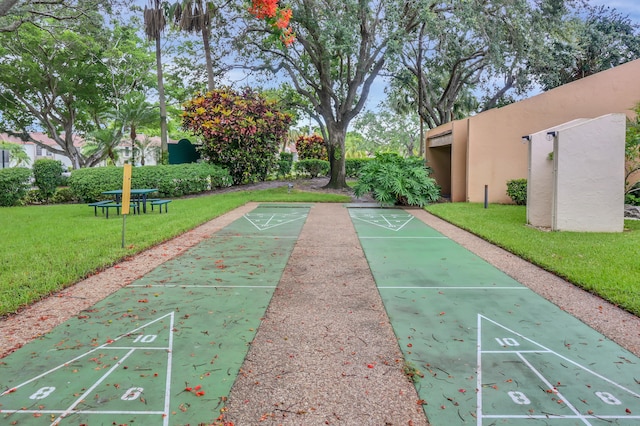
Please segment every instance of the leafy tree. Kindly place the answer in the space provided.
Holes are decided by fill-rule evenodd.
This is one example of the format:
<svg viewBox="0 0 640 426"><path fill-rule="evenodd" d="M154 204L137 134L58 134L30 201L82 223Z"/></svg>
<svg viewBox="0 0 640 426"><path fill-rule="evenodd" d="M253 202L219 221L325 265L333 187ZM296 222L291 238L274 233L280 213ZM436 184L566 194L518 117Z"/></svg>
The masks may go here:
<svg viewBox="0 0 640 426"><path fill-rule="evenodd" d="M632 22L629 17L621 14L614 9L606 6L586 6L585 12L578 8L578 13L570 17L562 34L553 40L552 47L546 56L535 58L529 61L529 65L542 87L547 90L622 64L640 57L640 40L639 25Z"/></svg>
<svg viewBox="0 0 640 426"><path fill-rule="evenodd" d="M531 69L527 67L528 59L542 57L550 47L547 41L561 33L562 19L567 10L565 5L572 4L574 0L542 0L534 2L526 0L489 0L462 2L436 1L428 3L415 3L419 24L403 45L402 50L389 64L389 71L396 81L391 86L402 93L395 95L396 99L409 98L428 128L433 128L477 109L474 92L484 94L483 102L478 109L485 110L494 107L504 100L508 92L523 93L531 87Z"/></svg>
<svg viewBox="0 0 640 426"><path fill-rule="evenodd" d="M284 49L281 44L274 44L268 35L273 33L272 28L249 28L246 34L267 33L267 39L246 38L241 41L250 62L256 64L258 57L262 62L260 69L275 73L284 71L299 94L305 97L320 120L322 134L327 142L329 159L331 166L331 176L328 187L337 188L346 188L345 171L345 136L350 123L363 108L374 80L384 65L388 48L399 46L401 34L414 24L401 0L378 0L367 2L352 0L293 0L287 3L292 8L291 27L295 32L296 42Z"/></svg>
<svg viewBox="0 0 640 426"><path fill-rule="evenodd" d="M30 137L30 130L35 126L41 127L59 146L47 149L70 159L74 168L90 166L98 163L106 155L104 151L96 151L86 158L74 144L74 136L85 135L103 126L101 118L106 112L114 108L125 91L144 87L144 76L148 71L146 55L140 53L141 41L134 32L105 26L96 12L81 20L67 21L64 27L54 20L44 19L36 25L22 25L17 30L0 35L0 103L0 126L8 133L46 148L41 142Z"/></svg>
<svg viewBox="0 0 640 426"><path fill-rule="evenodd" d="M403 153L407 157L414 156L419 145L420 137L419 121L416 111L412 111L405 113L398 113L391 110L383 108L376 113L369 111L362 114L356 119L354 128L362 134L367 143L369 152L386 151L394 151Z"/></svg>
<svg viewBox="0 0 640 426"><path fill-rule="evenodd" d="M46 1L34 0L0 0L0 32L11 32L16 30L24 24L31 23L37 23L45 16L60 22L77 20L86 14L94 12L97 10L109 10L112 2L108 0L50 0Z"/></svg>
<svg viewBox="0 0 640 426"><path fill-rule="evenodd" d="M252 89L246 89L242 92L237 92L229 88L221 88L196 97L184 104L183 127L204 140L200 152L213 163L227 168L235 185L258 180L264 180L277 163L277 153L282 142L286 138L291 117L280 111L275 102L266 100L262 95Z"/></svg>

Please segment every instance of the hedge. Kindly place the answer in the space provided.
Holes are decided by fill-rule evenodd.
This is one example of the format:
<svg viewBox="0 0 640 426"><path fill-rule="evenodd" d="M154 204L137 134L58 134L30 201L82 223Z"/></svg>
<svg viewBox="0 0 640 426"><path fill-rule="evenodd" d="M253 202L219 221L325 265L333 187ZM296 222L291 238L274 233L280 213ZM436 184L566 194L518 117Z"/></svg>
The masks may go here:
<svg viewBox="0 0 640 426"><path fill-rule="evenodd" d="M158 188L159 195L163 197L176 197L203 192L216 188L230 186L232 181L228 171L220 167L206 163L195 164L188 164L133 167L131 188ZM69 182L69 186L76 198L83 202L92 202L107 198L101 192L122 188L123 167L99 167L73 170Z"/></svg>
<svg viewBox="0 0 640 426"><path fill-rule="evenodd" d="M22 198L27 194L30 188L30 179L32 174L30 169L19 167L10 168L0 169L0 206L12 206L17 205Z"/></svg>
<svg viewBox="0 0 640 426"><path fill-rule="evenodd" d="M295 170L299 173L304 175L308 175L312 178L315 178L319 176L326 176L329 174L330 166L329 162L324 160L314 159L304 159L306 160L301 160L295 163Z"/></svg>

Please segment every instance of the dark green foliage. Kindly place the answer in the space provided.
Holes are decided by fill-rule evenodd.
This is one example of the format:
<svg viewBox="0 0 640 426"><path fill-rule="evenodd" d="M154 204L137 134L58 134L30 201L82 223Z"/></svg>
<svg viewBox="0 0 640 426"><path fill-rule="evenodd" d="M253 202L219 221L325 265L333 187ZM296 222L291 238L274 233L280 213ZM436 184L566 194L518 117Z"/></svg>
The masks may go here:
<svg viewBox="0 0 640 426"><path fill-rule="evenodd" d="M264 181L269 174L276 167L278 150L287 134L291 116L280 111L275 102L268 100L261 94L251 89L246 89L241 93L229 88L221 88L196 97L184 104L182 119L183 128L204 139L199 152L212 163L217 164L228 169L235 185L255 181Z"/></svg>
<svg viewBox="0 0 640 426"><path fill-rule="evenodd" d="M298 161L295 165L295 169L299 174L308 175L312 178L315 178L321 176L328 176L330 168L329 162L325 160L315 159L306 159Z"/></svg>
<svg viewBox="0 0 640 426"><path fill-rule="evenodd" d="M45 159L37 159L33 165L33 170L34 182L40 193L40 198L44 201L48 201L54 194L58 185L60 184L62 176L62 164L59 160Z"/></svg>
<svg viewBox="0 0 640 426"><path fill-rule="evenodd" d="M507 189L506 193L512 200L516 205L526 205L527 197L527 179L515 179L513 180L507 181Z"/></svg>
<svg viewBox="0 0 640 426"><path fill-rule="evenodd" d="M374 198L383 205L402 205L423 206L440 198L440 189L429 175L430 170L424 165L424 161L418 157L404 158L395 153L378 153L375 158L362 167L359 180L354 188L355 196L361 196L370 192Z"/></svg>
<svg viewBox="0 0 640 426"><path fill-rule="evenodd" d="M284 177L291 173L293 162L293 153L282 152L279 154L278 167L278 177Z"/></svg>
<svg viewBox="0 0 640 426"><path fill-rule="evenodd" d="M22 198L26 195L30 187L31 170L26 168L10 168L0 169L0 206L12 206L17 205Z"/></svg>
<svg viewBox="0 0 640 426"><path fill-rule="evenodd" d="M226 170L217 166L205 163L190 164L147 166L133 168L131 188L158 188L159 195L163 197L176 197L203 192L219 187L225 187L231 185L231 178ZM70 180L70 187L75 197L84 202L91 202L107 198L101 192L122 188L123 172L123 167L101 167L73 170Z"/></svg>
<svg viewBox="0 0 640 426"><path fill-rule="evenodd" d="M66 187L59 187L56 191L50 201L55 204L70 203L77 201L75 196L73 192L70 188Z"/></svg>
<svg viewBox="0 0 640 426"><path fill-rule="evenodd" d="M373 159L369 158L346 158L345 161L345 171L346 177L355 178L359 177L361 169L370 161Z"/></svg>
<svg viewBox="0 0 640 426"><path fill-rule="evenodd" d="M312 135L301 135L296 140L296 149L300 160L315 159L328 161L328 157L326 145L324 140L321 135L314 134Z"/></svg>

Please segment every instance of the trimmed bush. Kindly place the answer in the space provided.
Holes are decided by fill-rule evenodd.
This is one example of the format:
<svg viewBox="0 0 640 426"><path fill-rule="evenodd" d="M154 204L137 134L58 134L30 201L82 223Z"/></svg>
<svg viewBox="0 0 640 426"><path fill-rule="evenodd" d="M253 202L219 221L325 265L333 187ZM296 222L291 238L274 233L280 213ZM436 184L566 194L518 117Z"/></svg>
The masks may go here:
<svg viewBox="0 0 640 426"><path fill-rule="evenodd" d="M416 157L405 159L395 153L378 153L374 159L368 162L361 170L360 177L354 189L354 193L358 197L368 193L372 194L373 198L384 205L402 205L423 206L440 198L440 188L436 185L435 180L429 177L430 169L425 167L423 159Z"/></svg>
<svg viewBox="0 0 640 426"><path fill-rule="evenodd" d="M28 193L30 186L31 170L26 168L16 167L14 168L10 168L0 169L0 206L13 206L19 204L19 201Z"/></svg>
<svg viewBox="0 0 640 426"><path fill-rule="evenodd" d="M164 197L175 197L207 191L212 189L231 185L231 178L226 169L207 163L202 163L192 164L165 165L133 167L131 188L158 188L160 195ZM108 198L101 192L122 188L123 167L99 167L73 170L69 184L74 196L82 202L91 202Z"/></svg>
<svg viewBox="0 0 640 426"><path fill-rule="evenodd" d="M61 182L63 167L61 162L57 160L47 159L37 159L33 165L33 170L34 182L38 189L42 200L46 202L54 195L57 187Z"/></svg>
<svg viewBox="0 0 640 426"><path fill-rule="evenodd" d="M512 200L516 205L526 205L527 199L527 179L516 179L507 181L507 188L506 193Z"/></svg>
<svg viewBox="0 0 640 426"><path fill-rule="evenodd" d="M319 176L326 176L329 174L330 166L329 162L324 160L314 159L299 160L295 165L295 169L299 174L306 175L310 176L311 178L315 178Z"/></svg>
<svg viewBox="0 0 640 426"><path fill-rule="evenodd" d="M56 192L51 199L51 202L57 204L68 203L72 203L77 201L76 197L71 189L67 187L61 187L56 190Z"/></svg>
<svg viewBox="0 0 640 426"><path fill-rule="evenodd" d="M371 158L346 158L345 161L345 171L346 177L355 178L359 177L361 169L367 164L367 162L371 161Z"/></svg>

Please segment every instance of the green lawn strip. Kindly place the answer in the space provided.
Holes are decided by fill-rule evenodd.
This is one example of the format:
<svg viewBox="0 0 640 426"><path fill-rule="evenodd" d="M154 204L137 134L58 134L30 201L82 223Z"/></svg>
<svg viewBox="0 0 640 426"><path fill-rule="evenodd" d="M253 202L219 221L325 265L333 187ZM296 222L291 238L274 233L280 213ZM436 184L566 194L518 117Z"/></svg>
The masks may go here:
<svg viewBox="0 0 640 426"><path fill-rule="evenodd" d="M101 216L95 217L93 208L79 204L0 208L1 223L0 237L0 315L11 313L119 261L181 234L197 226L251 201L262 202L348 202L351 198L339 195L303 192L282 187L268 190L235 192L201 197L175 199L169 204L169 214L155 212L139 215L128 215L126 222L126 247L121 249L123 217L112 215L108 220Z"/></svg>
<svg viewBox="0 0 640 426"><path fill-rule="evenodd" d="M511 205L491 205L485 210L483 204L467 203L430 204L426 209L433 214L513 253L621 307L640 317L640 268L637 263L640 253L640 221L625 221L625 232L619 233L545 232L526 225L526 207Z"/></svg>

